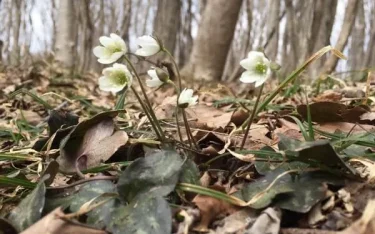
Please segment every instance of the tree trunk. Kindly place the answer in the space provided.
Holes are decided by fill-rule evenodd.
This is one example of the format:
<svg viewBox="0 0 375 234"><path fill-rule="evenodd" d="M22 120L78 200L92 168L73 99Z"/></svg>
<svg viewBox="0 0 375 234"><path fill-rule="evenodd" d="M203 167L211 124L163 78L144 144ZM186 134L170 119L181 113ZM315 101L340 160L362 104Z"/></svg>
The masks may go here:
<svg viewBox="0 0 375 234"><path fill-rule="evenodd" d="M354 23L358 4L358 0L348 0L343 23L335 48L340 51L343 51L346 45L351 31ZM325 62L323 69L323 73L325 74L329 74L330 73L335 69L338 62L338 57L333 55L331 55L329 59Z"/></svg>
<svg viewBox="0 0 375 234"><path fill-rule="evenodd" d="M157 37L162 41L166 49L168 49L173 55L176 45L176 40L177 36L180 26L181 18L180 20L181 4L181 0L158 0L157 12L154 21L154 32Z"/></svg>
<svg viewBox="0 0 375 234"><path fill-rule="evenodd" d="M267 43L268 45L265 51L265 52L269 59L273 60L274 61L275 60L278 53L279 33L279 25L280 5L280 1L278 0L270 0L269 3L270 8L269 11L269 17L267 17L267 34L266 34L269 39Z"/></svg>
<svg viewBox="0 0 375 234"><path fill-rule="evenodd" d="M15 22L13 26L13 44L11 54L11 64L15 66L19 65L20 61L20 49L19 40L21 24L21 4L22 4L21 0L13 0L12 3L12 9L10 9L15 11Z"/></svg>
<svg viewBox="0 0 375 234"><path fill-rule="evenodd" d="M213 1L208 1L203 14L199 27L197 36L193 46L192 53L188 63L184 68L182 72L184 76L191 76L196 79L211 80L220 80L223 72L227 56L233 37L238 17L242 3L242 0L215 0Z"/></svg>
<svg viewBox="0 0 375 234"><path fill-rule="evenodd" d="M73 71L75 62L74 59L75 42L76 26L74 4L74 0L66 0L62 1L59 1L58 16L57 28L56 43L56 61L63 67L67 69L71 72Z"/></svg>
<svg viewBox="0 0 375 234"><path fill-rule="evenodd" d="M348 59L349 66L351 71L358 70L365 67L365 64L363 63L363 59L365 55L364 47L365 33L366 35L365 28L365 19L364 6L364 2L363 0L359 0L356 19L352 29L350 47ZM361 73L353 73L353 76L356 77L360 78L364 75ZM358 79L353 79L356 80Z"/></svg>

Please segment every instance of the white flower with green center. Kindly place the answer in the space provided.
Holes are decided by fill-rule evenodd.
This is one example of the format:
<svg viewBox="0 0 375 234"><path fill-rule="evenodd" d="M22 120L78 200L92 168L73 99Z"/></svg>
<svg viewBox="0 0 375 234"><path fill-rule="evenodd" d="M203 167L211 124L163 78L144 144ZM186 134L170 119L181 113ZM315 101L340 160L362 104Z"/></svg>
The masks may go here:
<svg viewBox="0 0 375 234"><path fill-rule="evenodd" d="M126 66L122 64L115 63L112 67L106 68L102 71L103 76L99 78L99 87L101 90L114 93L114 94L122 90L127 86L129 87L131 84L133 79L132 75Z"/></svg>
<svg viewBox="0 0 375 234"><path fill-rule="evenodd" d="M127 47L125 41L119 36L113 33L109 35L111 36L110 37L104 36L100 37L99 40L102 45L103 46L96 46L93 50L94 55L98 58L98 62L104 64L110 64L115 62L124 55L127 51Z"/></svg>
<svg viewBox="0 0 375 234"><path fill-rule="evenodd" d="M240 65L244 68L246 69L246 71L242 73L241 78L240 76L240 81L244 83L254 83L255 81L255 87L259 87L271 76L270 61L265 57L264 53L256 51L250 51L247 58L240 61Z"/></svg>
<svg viewBox="0 0 375 234"><path fill-rule="evenodd" d="M146 81L146 85L151 88L157 88L161 86L164 82L159 78L156 70L155 69L151 69L147 71L148 75L152 78L147 80Z"/></svg>
<svg viewBox="0 0 375 234"><path fill-rule="evenodd" d="M180 94L179 98L178 99L178 104L180 108L184 108L195 105L197 104L198 96L193 96L193 92L195 92L191 89L187 89L185 88Z"/></svg>
<svg viewBox="0 0 375 234"><path fill-rule="evenodd" d="M154 37L146 35L147 36L144 36L138 37L136 42L139 47L134 54L145 57L154 55L161 51L161 47L159 43Z"/></svg>

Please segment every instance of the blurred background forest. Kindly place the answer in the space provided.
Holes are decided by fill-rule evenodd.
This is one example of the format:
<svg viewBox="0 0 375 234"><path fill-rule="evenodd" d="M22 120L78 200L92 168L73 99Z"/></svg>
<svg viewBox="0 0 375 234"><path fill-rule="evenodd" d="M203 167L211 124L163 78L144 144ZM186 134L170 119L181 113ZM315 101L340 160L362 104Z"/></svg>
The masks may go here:
<svg viewBox="0 0 375 234"><path fill-rule="evenodd" d="M292 71L316 51L329 44L344 52L348 60L339 62L336 58L328 56L317 62L309 70L309 76L316 76L323 72L335 71L338 77L361 77L361 70L375 66L375 0L369 0L1 0L0 5L0 18L1 62L3 66L27 66L40 61L56 61L60 66L77 73L93 71L100 72L102 68L97 62L92 52L93 47L99 44L98 40L100 36L115 32L126 40L130 51L135 51L136 46L135 41L136 37L147 34L157 35L174 55L184 74L199 79L232 81L239 77L241 70L238 62L245 57L250 50L263 49L268 57L281 65L280 75L282 76Z"/></svg>

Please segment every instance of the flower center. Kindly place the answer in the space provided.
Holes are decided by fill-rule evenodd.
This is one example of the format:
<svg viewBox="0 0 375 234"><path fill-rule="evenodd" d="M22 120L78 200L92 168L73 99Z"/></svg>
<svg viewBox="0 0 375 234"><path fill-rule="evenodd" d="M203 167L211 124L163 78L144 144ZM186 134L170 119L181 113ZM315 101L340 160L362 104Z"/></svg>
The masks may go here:
<svg viewBox="0 0 375 234"><path fill-rule="evenodd" d="M113 83L117 85L122 85L126 84L128 79L127 78L126 74L122 71L113 71L111 75Z"/></svg>
<svg viewBox="0 0 375 234"><path fill-rule="evenodd" d="M258 62L255 67L255 71L260 74L265 74L267 72L267 68L268 68L266 64L259 62Z"/></svg>
<svg viewBox="0 0 375 234"><path fill-rule="evenodd" d="M121 46L116 44L115 42L114 44L107 47L110 51L112 53L120 52L122 51Z"/></svg>

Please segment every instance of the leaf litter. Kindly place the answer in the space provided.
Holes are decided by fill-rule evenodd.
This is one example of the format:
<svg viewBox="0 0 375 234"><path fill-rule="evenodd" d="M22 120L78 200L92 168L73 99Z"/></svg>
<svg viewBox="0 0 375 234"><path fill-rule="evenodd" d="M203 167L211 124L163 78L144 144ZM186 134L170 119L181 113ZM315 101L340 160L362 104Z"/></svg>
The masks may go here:
<svg viewBox="0 0 375 234"><path fill-rule="evenodd" d="M309 115L306 103L300 99L281 95L260 112L252 125L248 141L242 150L238 147L244 135L233 133L244 123L253 107L254 101L246 99L246 93L240 93L234 98L222 88L212 89L202 88L201 104L187 110L187 114L198 149L190 149L186 143L178 141L176 126L174 121L176 100L173 90L164 87L152 97L156 112L167 134L173 140L163 146L156 140L148 121L141 123L143 115L133 96L128 97L126 111L110 111L114 98L95 89L92 80L97 77L85 76L68 89L50 83L51 72L42 70L32 76L22 72L22 80L32 79L36 82L28 90L50 105L42 104L34 97L21 92L11 99L6 98L14 89L14 83L2 84L5 91L1 94L0 160L1 172L0 179L2 228L25 233L67 233L71 232L88 233L193 233L198 230L214 233L308 233L314 228L319 234L334 231L341 233L372 233L374 189L372 185L374 176L374 110L372 101L347 101L349 91L328 90L310 98L309 103L312 126L308 122ZM309 138L309 127L314 131L314 139ZM67 76L60 83L69 83L71 78ZM182 127L183 139L187 139L186 130ZM58 95L41 95L52 92ZM240 160L247 156L252 160ZM75 92L81 96L70 94Z"/></svg>

